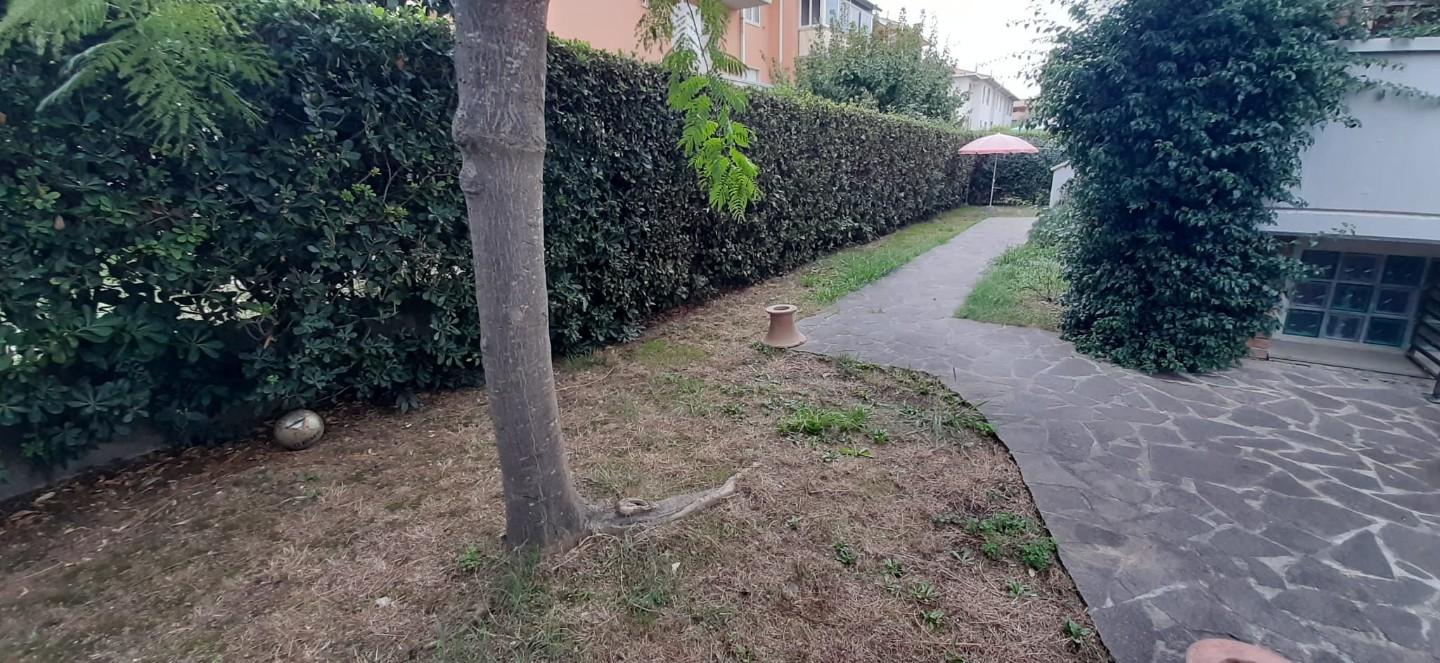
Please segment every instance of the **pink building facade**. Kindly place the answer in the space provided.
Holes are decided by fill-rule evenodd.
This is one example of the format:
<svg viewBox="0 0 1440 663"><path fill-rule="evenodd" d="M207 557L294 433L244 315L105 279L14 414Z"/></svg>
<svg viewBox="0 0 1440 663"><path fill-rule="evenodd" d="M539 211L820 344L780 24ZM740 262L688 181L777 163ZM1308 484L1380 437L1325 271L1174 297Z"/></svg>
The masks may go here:
<svg viewBox="0 0 1440 663"><path fill-rule="evenodd" d="M839 20L869 29L875 21L875 6L867 0L722 0L731 8L732 16L724 42L726 51L740 59L748 69L744 81L764 86L772 85L778 77L793 72L795 58L805 55L816 38L819 28ZM659 60L660 53L641 49L634 29L646 10L645 0L550 0L548 20L549 30L559 37L584 41L599 49L633 55L650 61Z"/></svg>

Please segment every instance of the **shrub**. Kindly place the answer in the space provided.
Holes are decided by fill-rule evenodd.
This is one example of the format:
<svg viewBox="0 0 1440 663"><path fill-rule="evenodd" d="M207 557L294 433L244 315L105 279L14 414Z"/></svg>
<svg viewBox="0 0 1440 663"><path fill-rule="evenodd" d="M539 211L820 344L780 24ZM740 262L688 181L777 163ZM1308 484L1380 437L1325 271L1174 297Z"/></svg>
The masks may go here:
<svg viewBox="0 0 1440 663"><path fill-rule="evenodd" d="M1068 205L1061 204L1042 210L1039 214L1029 233L1028 242L1043 248L1063 251L1064 247L1071 244L1074 240L1075 228L1075 220L1073 214Z"/></svg>
<svg viewBox="0 0 1440 663"><path fill-rule="evenodd" d="M1040 149L1040 153L996 156L983 156L978 158L974 176L970 181L970 190L968 200L971 204L989 204L991 190L991 169L995 166L995 201L997 205L1042 205L1048 203L1052 178L1052 168L1066 160L1064 154L1052 137L1042 132L1016 132L1016 134Z"/></svg>
<svg viewBox="0 0 1440 663"><path fill-rule="evenodd" d="M846 29L837 22L816 39L807 55L798 59L796 65L796 84L799 89L830 100L855 104L881 111L946 122L952 121L965 99L955 91L952 81L956 65L947 52L937 44L937 34L927 34L923 23L908 23L903 8L898 20L879 25L870 30Z"/></svg>
<svg viewBox="0 0 1440 663"><path fill-rule="evenodd" d="M1273 221L1272 202L1294 201L1291 191L1312 126L1341 116L1342 101L1350 83L1345 50L1331 41L1339 31L1327 0L1123 0L1102 13L1080 14L1080 26L1059 31L1057 46L1040 74L1044 93L1036 107L1077 171L1069 199L1076 241L1066 249L1066 276L1071 286L1062 329L1078 350L1146 371L1203 371L1229 366L1245 354L1247 339L1275 328L1271 312L1295 266L1260 227Z"/></svg>
<svg viewBox="0 0 1440 663"><path fill-rule="evenodd" d="M449 23L412 13L383 13L354 4L318 7L266 2L255 5L258 32L282 70L266 88L245 91L268 121L261 127L229 126L224 136L171 157L152 150L145 134L130 123L121 92L98 83L65 103L35 114L35 103L59 81L60 62L13 49L0 72L0 308L0 452L56 464L145 423L184 441L227 435L282 407L355 399L414 405L419 390L476 384L481 379L469 241L449 125L455 101ZM552 336L556 352L569 353L634 337L659 312L783 272L842 246L865 241L963 203L970 163L956 154L969 135L818 101L797 102L755 95L748 122L760 137L753 152L766 196L743 221L712 214L676 143L681 121L665 108L664 74L650 65L557 43L552 45L547 95L546 226Z"/></svg>

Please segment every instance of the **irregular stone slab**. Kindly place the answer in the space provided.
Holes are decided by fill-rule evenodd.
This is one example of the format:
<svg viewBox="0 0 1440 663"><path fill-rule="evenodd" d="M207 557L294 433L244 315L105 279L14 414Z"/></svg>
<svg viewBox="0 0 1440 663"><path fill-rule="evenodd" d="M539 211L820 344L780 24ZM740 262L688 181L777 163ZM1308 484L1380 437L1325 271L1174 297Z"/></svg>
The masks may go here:
<svg viewBox="0 0 1440 663"><path fill-rule="evenodd" d="M1370 531L1362 531L1330 550L1330 557L1345 567L1362 573L1391 579L1395 577L1387 557L1381 549L1375 536Z"/></svg>
<svg viewBox="0 0 1440 663"><path fill-rule="evenodd" d="M800 324L810 340L801 350L927 371L976 404L1010 448L1103 639L1118 663L1178 662L1191 642L1217 633L1267 646L1296 661L1434 662L1440 620L1440 410L1421 399L1429 384L1327 368L1250 361L1233 370L1205 376L1147 376L1079 355L1053 333L954 319L954 314L994 256L1024 241L1028 220L990 219Z"/></svg>

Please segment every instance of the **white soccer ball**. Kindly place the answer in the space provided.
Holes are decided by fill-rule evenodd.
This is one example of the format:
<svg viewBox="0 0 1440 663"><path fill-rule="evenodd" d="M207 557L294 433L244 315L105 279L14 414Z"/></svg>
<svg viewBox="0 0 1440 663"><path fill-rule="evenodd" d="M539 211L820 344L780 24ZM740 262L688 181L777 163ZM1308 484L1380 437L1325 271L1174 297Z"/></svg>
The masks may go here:
<svg viewBox="0 0 1440 663"><path fill-rule="evenodd" d="M276 443L287 450L302 450L310 447L324 434L325 426L323 419L315 412L304 409L298 409L285 414L276 421L273 432Z"/></svg>

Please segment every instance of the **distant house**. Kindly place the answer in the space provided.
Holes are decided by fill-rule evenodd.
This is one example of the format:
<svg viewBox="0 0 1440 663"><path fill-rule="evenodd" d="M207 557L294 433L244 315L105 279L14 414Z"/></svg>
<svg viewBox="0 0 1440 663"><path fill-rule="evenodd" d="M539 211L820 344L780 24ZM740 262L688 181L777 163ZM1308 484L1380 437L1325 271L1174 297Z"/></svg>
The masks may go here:
<svg viewBox="0 0 1440 663"><path fill-rule="evenodd" d="M985 130L1012 126L1013 122L1014 103L1020 99L991 76L972 71L957 68L952 78L953 89L958 93L969 95L966 102L957 113L962 125L973 130Z"/></svg>
<svg viewBox="0 0 1440 663"><path fill-rule="evenodd" d="M724 42L725 51L741 60L745 73L736 77L737 81L763 87L769 86L781 72L793 72L795 59L808 54L824 28L871 30L880 19L875 5L868 0L721 0L733 13ZM598 49L635 54L644 60L659 60L660 51L642 49L634 28L647 9L645 0L550 0L547 22L550 31L563 38L585 41ZM693 38L700 37L698 13L694 3L682 2L676 8L674 19L676 31L687 33Z"/></svg>
<svg viewBox="0 0 1440 663"><path fill-rule="evenodd" d="M1021 127L1025 126L1029 119L1030 115L1030 100L1021 99L1014 102L1012 113L1012 122L1014 126Z"/></svg>

